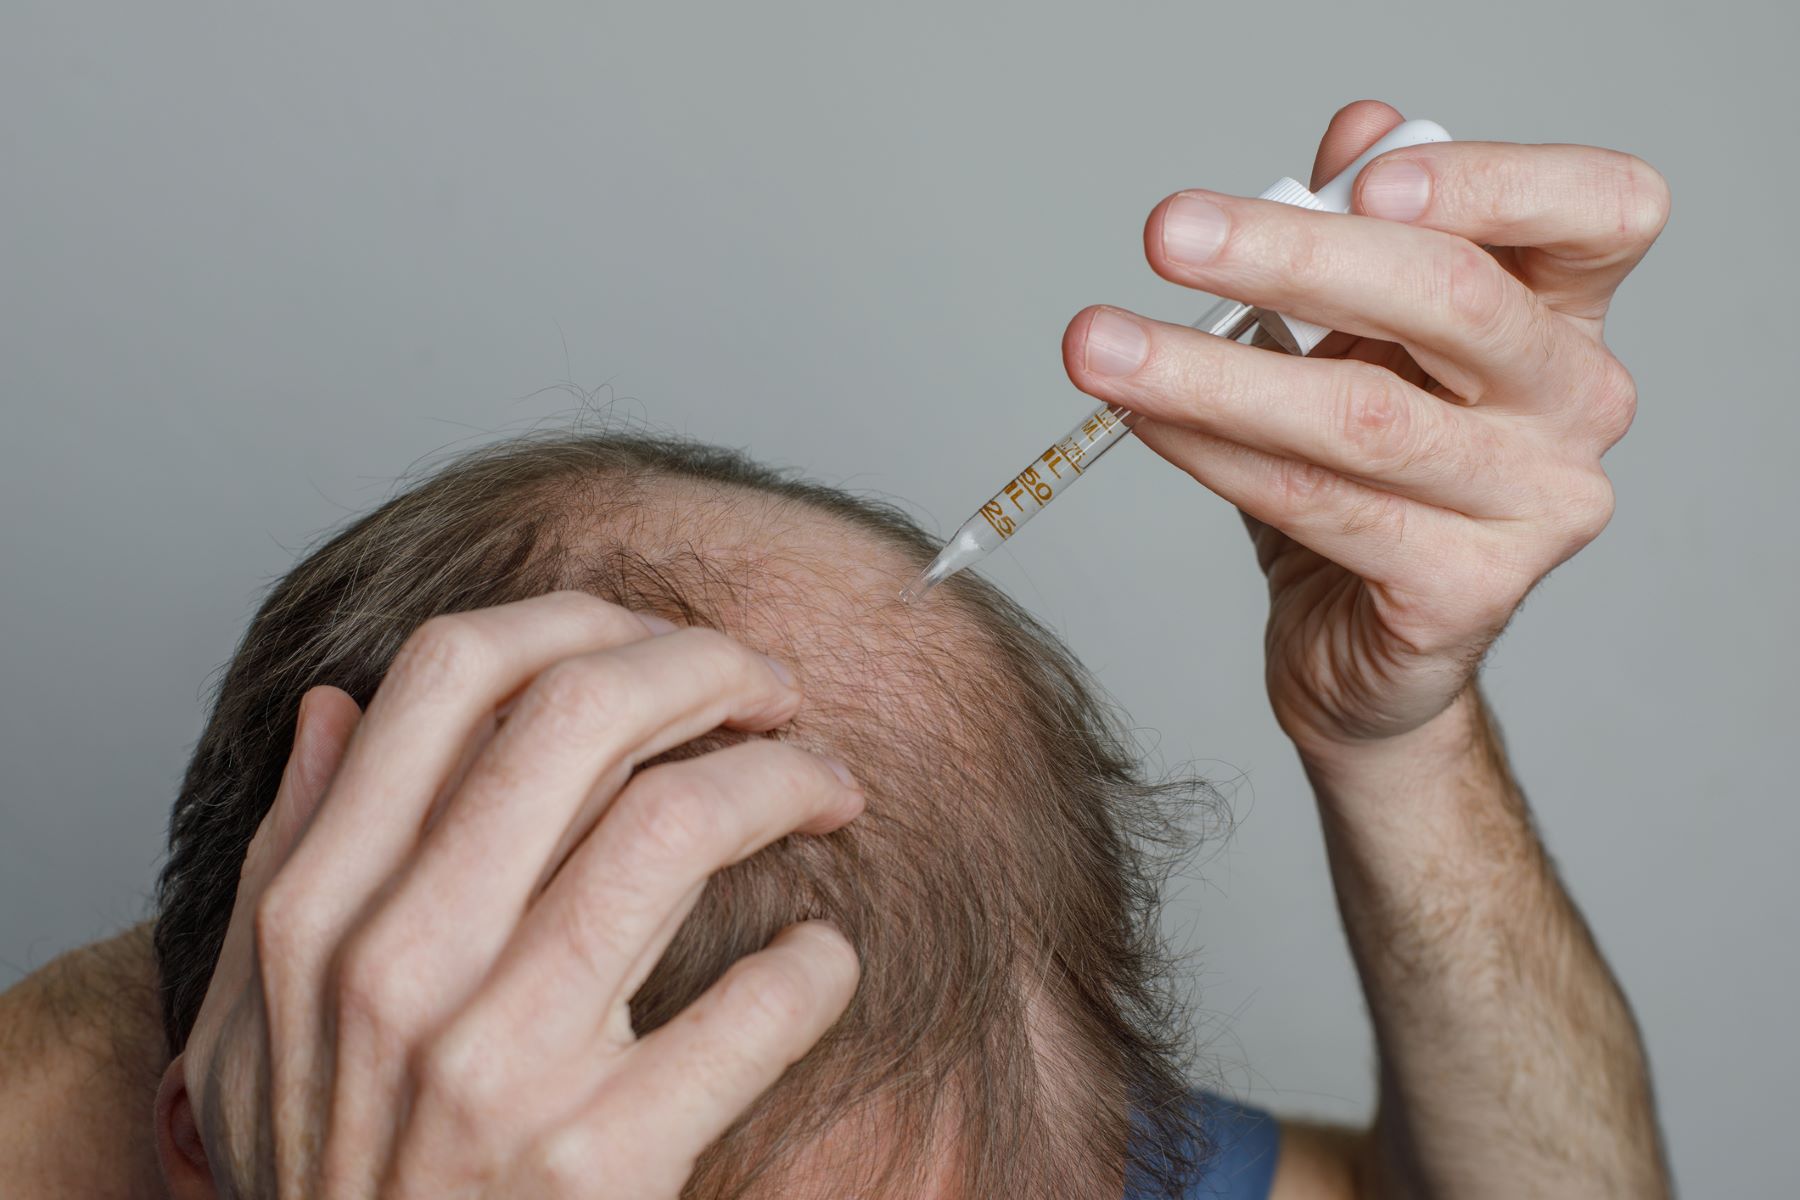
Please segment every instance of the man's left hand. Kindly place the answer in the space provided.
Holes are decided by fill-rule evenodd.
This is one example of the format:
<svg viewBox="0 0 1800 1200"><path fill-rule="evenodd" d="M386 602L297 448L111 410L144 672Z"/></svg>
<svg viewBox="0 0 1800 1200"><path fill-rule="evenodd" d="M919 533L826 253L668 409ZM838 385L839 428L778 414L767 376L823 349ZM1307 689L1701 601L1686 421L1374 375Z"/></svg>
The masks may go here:
<svg viewBox="0 0 1800 1200"><path fill-rule="evenodd" d="M1064 334L1066 369L1082 390L1141 415L1135 430L1150 447L1244 512L1271 589L1267 681L1278 720L1309 759L1410 732L1444 711L1465 690L1485 652L1534 584L1600 533L1612 514L1612 491L1600 459L1624 434L1636 409L1634 381L1601 340L1611 295L1661 231L1670 203L1664 179L1637 157L1591 147L1467 142L1421 145L1384 154L1358 177L1353 216L1204 192L1180 192L1155 207L1144 231L1149 262L1164 278L1339 329L1311 358L1288 357L1101 306L1083 311ZM1332 176L1402 117L1389 106L1365 101L1337 113L1320 149L1313 183Z"/></svg>

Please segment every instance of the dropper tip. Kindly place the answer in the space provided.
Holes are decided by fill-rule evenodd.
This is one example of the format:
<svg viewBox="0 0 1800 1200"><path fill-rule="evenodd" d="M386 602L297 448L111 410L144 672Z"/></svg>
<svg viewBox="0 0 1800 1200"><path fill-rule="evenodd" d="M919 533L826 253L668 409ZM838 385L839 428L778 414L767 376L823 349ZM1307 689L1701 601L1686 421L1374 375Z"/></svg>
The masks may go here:
<svg viewBox="0 0 1800 1200"><path fill-rule="evenodd" d="M911 605L915 603L934 587L939 580L933 577L933 572L928 569L903 588L899 594L899 598L903 604Z"/></svg>
<svg viewBox="0 0 1800 1200"><path fill-rule="evenodd" d="M902 603L912 605L921 599L941 582L955 572L955 566L946 561L946 555L941 555L925 568L916 578L900 591L899 596Z"/></svg>
<svg viewBox="0 0 1800 1200"><path fill-rule="evenodd" d="M983 522L980 529L973 528L982 520L978 517L966 523L943 547L927 567L898 594L901 601L909 605L917 602L940 583L982 559L990 548L983 543L981 532L988 527Z"/></svg>

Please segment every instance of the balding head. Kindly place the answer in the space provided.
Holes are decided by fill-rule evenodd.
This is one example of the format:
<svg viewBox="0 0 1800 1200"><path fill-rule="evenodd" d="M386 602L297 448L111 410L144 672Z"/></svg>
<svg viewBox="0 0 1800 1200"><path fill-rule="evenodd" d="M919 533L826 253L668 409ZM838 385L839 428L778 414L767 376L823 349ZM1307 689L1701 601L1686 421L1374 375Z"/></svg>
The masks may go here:
<svg viewBox="0 0 1800 1200"><path fill-rule="evenodd" d="M235 866L276 790L299 696L314 684L336 684L366 705L401 640L428 617L570 587L683 623L710 625L795 666L808 699L782 736L848 761L869 794L864 817L827 837L788 839L718 876L633 1004L634 1026L645 1033L693 1002L730 964L800 918L827 917L846 932L864 964L857 998L828 1036L701 1160L690 1196L1119 1196L1135 1120L1139 1175L1178 1174L1193 1143L1154 935L1156 892L1137 839L1159 833L1164 788L1143 782L1129 747L1079 668L1055 639L987 584L959 577L916 608L896 596L935 548L897 511L765 471L735 456L682 443L565 435L504 444L448 466L318 548L272 592L233 661L176 807L157 935L171 1045L181 1047L203 996L231 908Z"/></svg>

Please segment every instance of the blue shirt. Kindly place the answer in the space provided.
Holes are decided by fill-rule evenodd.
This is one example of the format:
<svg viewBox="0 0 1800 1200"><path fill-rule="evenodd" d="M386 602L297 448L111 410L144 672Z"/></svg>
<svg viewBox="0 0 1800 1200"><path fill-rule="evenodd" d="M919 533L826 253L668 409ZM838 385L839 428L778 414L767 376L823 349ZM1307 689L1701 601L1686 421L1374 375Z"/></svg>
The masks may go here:
<svg viewBox="0 0 1800 1200"><path fill-rule="evenodd" d="M1270 1114L1235 1104L1215 1095L1200 1092L1194 1097L1210 1149L1197 1179L1183 1196L1183 1200L1266 1200L1270 1192L1279 1151L1279 1122ZM1125 1200L1141 1200L1146 1193L1128 1186Z"/></svg>

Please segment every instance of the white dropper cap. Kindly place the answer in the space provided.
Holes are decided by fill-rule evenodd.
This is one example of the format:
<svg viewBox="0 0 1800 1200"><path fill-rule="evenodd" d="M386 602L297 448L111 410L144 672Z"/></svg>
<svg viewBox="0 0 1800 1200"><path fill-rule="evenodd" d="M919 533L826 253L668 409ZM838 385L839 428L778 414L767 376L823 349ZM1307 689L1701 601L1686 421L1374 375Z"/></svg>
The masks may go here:
<svg viewBox="0 0 1800 1200"><path fill-rule="evenodd" d="M1281 202L1319 211L1346 213L1350 211L1355 179L1369 163L1381 155L1408 146L1454 140L1442 126L1430 120L1417 119L1403 122L1379 139L1341 172L1314 193L1293 178L1284 177L1263 191L1258 198ZM1257 317L1264 329L1289 352L1304 355L1310 353L1331 331L1321 326L1267 310L1258 310Z"/></svg>

